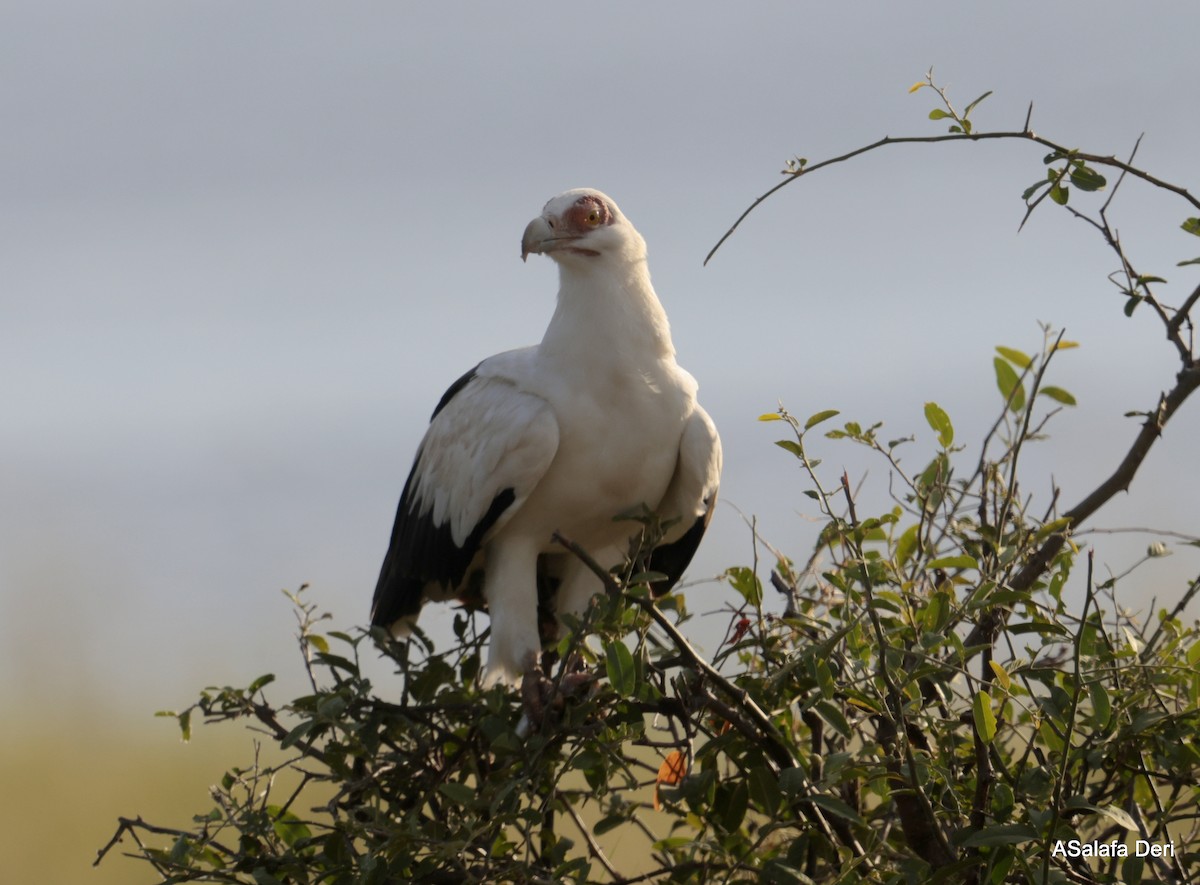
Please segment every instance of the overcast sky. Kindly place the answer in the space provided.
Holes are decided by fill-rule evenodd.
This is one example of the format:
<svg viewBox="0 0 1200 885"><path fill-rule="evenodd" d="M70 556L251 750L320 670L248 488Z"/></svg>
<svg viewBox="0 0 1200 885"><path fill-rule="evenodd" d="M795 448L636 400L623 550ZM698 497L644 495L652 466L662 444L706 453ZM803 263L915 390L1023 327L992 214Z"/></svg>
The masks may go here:
<svg viewBox="0 0 1200 885"><path fill-rule="evenodd" d="M889 148L794 183L760 208L705 268L701 260L741 210L798 154L814 162L892 134L937 134L931 92L906 93L931 65L960 107L990 88L996 92L974 112L979 129L1019 129L1031 99L1038 133L1094 152L1126 154L1144 131L1138 164L1195 192L1200 124L1194 74L1197 4L1055 3L709 3L475 4L238 2L100 3L0 3L0 695L5 702L96 703L136 716L187 702L197 687L292 670L292 619L278 590L305 582L342 629L364 623L400 489L431 409L448 383L487 354L538 341L553 306L556 272L548 260L518 261L519 234L550 196L573 186L596 186L612 196L649 242L651 274L671 319L680 362L694 374L725 441L723 504L690 576L700 578L753 557L742 514L756 515L765 538L802 560L816 531L802 476L756 416L782 403L801 417L828 407L866 423L883 419L887 438L916 434L910 464L933 451L921 406L934 399L951 414L963 442L976 443L1000 406L990 365L996 344L1036 351L1046 321L1083 346L1061 357L1051 380L1079 397L1027 461L1026 492L1046 502L1052 475L1069 506L1109 472L1137 430L1123 412L1151 407L1177 367L1149 310L1126 319L1107 275L1116 265L1093 230L1047 204L1018 236L1022 189L1044 173L1042 148L1016 143ZM1189 403L1125 497L1095 523L1200 531L1200 403ZM1197 241L1178 230L1186 205L1128 182L1111 209L1138 269L1169 278L1163 299L1178 304L1199 280ZM1200 568L1200 550L1183 547L1120 585L1130 608L1177 597ZM878 503L887 495L884 466L822 439L818 452L833 477L845 464ZM1118 571L1132 564L1152 537L1097 536L1098 560ZM690 609L712 612L730 598L723 586L690 589Z"/></svg>

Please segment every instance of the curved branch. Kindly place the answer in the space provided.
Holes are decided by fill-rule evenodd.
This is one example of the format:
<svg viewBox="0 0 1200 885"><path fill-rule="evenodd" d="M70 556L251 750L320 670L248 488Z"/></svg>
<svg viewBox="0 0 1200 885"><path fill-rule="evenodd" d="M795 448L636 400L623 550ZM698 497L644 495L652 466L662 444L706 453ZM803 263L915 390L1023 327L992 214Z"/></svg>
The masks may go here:
<svg viewBox="0 0 1200 885"><path fill-rule="evenodd" d="M787 177L755 199L718 241L703 260L705 265L740 225L762 202L787 185L804 176L825 167L846 161L866 153L889 145L1015 139L1033 142L1083 161L1111 167L1178 195L1200 211L1200 200L1185 188L1169 183L1111 155L1107 156L1078 152L1038 135L1028 128L1028 118L1025 129L1016 131L969 133L955 133L931 136L884 137L875 142L838 156L811 165L807 165L794 172L783 172Z"/></svg>

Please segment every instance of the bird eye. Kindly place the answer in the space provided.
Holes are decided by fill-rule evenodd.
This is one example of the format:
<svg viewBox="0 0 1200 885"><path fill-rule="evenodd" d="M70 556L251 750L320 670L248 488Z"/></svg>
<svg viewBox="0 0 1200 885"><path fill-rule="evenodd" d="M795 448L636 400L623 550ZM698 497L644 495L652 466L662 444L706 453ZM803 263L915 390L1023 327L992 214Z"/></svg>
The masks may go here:
<svg viewBox="0 0 1200 885"><path fill-rule="evenodd" d="M586 216L586 222L591 225L597 225L600 221L600 213L594 209Z"/></svg>

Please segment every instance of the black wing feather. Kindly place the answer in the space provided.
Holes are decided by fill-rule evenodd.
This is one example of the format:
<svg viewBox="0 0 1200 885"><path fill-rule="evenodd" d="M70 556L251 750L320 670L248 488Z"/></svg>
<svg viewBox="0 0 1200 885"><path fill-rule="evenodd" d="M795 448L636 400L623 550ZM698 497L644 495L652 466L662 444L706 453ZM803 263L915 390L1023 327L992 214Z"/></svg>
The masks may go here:
<svg viewBox="0 0 1200 885"><path fill-rule="evenodd" d="M651 590L654 597L658 597L667 593L679 580L694 556L712 518L716 494L706 500L706 511L693 524L682 537L672 543L659 546L652 551L649 561L649 570L667 575L667 579L652 583Z"/></svg>
<svg viewBox="0 0 1200 885"><path fill-rule="evenodd" d="M420 502L416 500L416 473L422 457L419 449L405 484L399 503L388 550L385 556L373 598L371 617L372 626L389 626L400 618L416 615L420 611L425 586L434 581L449 590L461 584L485 534L515 499L514 488L503 489L493 499L488 509L472 530L461 547L455 543L449 523L435 524L432 517L432 507L420 513ZM476 377L478 365L453 383L440 400L431 419L435 418L450 401Z"/></svg>

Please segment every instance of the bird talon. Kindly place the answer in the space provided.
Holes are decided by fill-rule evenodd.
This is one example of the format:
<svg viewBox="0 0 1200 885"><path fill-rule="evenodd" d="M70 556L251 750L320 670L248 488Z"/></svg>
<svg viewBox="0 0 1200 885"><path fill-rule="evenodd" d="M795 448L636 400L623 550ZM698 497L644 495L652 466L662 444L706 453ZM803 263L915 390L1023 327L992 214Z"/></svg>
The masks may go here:
<svg viewBox="0 0 1200 885"><path fill-rule="evenodd" d="M597 674L584 668L582 660L576 657L567 665L570 669L555 681L545 675L539 659L531 653L528 659L521 683L521 693L523 712L523 731L539 730L546 721L547 714L562 714L568 700L585 697L597 680Z"/></svg>

